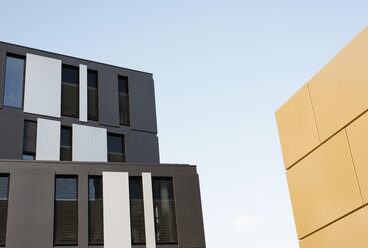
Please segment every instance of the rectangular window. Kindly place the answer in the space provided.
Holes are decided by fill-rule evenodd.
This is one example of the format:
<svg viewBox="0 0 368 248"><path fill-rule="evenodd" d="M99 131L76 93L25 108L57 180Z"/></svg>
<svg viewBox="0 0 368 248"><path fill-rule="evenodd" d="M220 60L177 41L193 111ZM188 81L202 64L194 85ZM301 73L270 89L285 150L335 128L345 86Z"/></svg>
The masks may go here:
<svg viewBox="0 0 368 248"><path fill-rule="evenodd" d="M155 224L156 234L156 242L159 244L177 243L177 230L176 221L175 204L173 191L173 187L172 178L158 178L153 177L152 180L153 189L154 211Z"/></svg>
<svg viewBox="0 0 368 248"><path fill-rule="evenodd" d="M0 246L5 246L6 240L7 219L8 205L8 196L9 180L9 176L7 175L0 175Z"/></svg>
<svg viewBox="0 0 368 248"><path fill-rule="evenodd" d="M76 176L56 176L55 181L55 194L54 217L54 245L78 245L78 197L77 188L78 181Z"/></svg>
<svg viewBox="0 0 368 248"><path fill-rule="evenodd" d="M88 119L98 121L99 110L98 109L98 76L97 71L89 70L88 71L88 98Z"/></svg>
<svg viewBox="0 0 368 248"><path fill-rule="evenodd" d="M21 57L8 55L6 58L5 84L4 93L4 106L14 107L18 108L22 108L23 102L23 91L24 71L25 59Z"/></svg>
<svg viewBox="0 0 368 248"><path fill-rule="evenodd" d="M89 206L88 204L89 210L89 245L103 245L104 236L103 235L103 199L102 180L102 176L90 176L89 179Z"/></svg>
<svg viewBox="0 0 368 248"><path fill-rule="evenodd" d="M62 126L61 128L60 147L60 161L72 161L72 129L69 127Z"/></svg>
<svg viewBox="0 0 368 248"><path fill-rule="evenodd" d="M144 211L143 198L142 181L142 177L129 177L129 183L130 205L131 228L132 244L145 244L145 230Z"/></svg>
<svg viewBox="0 0 368 248"><path fill-rule="evenodd" d="M123 135L113 134L107 134L108 155L108 162L125 162L125 152L124 137Z"/></svg>
<svg viewBox="0 0 368 248"><path fill-rule="evenodd" d="M61 114L65 116L79 117L79 69L80 68L66 65L62 65L62 77L61 100Z"/></svg>
<svg viewBox="0 0 368 248"><path fill-rule="evenodd" d="M129 90L128 79L127 77L119 76L118 79L119 100L119 106L120 120L120 124L123 125L129 126L130 124L130 120L129 101Z"/></svg>
<svg viewBox="0 0 368 248"><path fill-rule="evenodd" d="M24 135L23 142L23 160L33 160L35 159L36 147L36 137L37 127L37 123L33 121L24 121L24 132L23 137Z"/></svg>

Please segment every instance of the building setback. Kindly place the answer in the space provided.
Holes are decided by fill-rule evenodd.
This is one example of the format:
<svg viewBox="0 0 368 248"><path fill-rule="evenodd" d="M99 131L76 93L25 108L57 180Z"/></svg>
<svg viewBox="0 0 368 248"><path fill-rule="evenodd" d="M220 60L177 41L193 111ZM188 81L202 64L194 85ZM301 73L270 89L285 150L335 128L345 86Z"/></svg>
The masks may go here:
<svg viewBox="0 0 368 248"><path fill-rule="evenodd" d="M361 248L368 247L368 111L368 28L366 28L276 112L276 116L284 161L297 232L301 248L331 247L336 248L344 248L348 247Z"/></svg>
<svg viewBox="0 0 368 248"><path fill-rule="evenodd" d="M205 248L205 242L198 175L195 166L179 164L160 164L153 79L151 74L43 51L11 44L0 42L0 245L8 248L95 247L116 248L120 247L155 248Z"/></svg>

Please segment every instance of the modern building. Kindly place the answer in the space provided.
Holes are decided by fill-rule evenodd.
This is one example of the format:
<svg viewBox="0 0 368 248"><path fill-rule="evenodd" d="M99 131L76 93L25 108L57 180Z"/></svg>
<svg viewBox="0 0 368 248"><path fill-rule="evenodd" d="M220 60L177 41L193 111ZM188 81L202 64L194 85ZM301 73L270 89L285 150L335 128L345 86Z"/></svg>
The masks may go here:
<svg viewBox="0 0 368 248"><path fill-rule="evenodd" d="M6 43L0 42L0 245L9 248L47 248L58 247L155 248L205 248L205 242L198 175L195 166L182 164L160 164L155 105L154 84L152 74L90 61Z"/></svg>
<svg viewBox="0 0 368 248"><path fill-rule="evenodd" d="M368 28L366 28L276 112L276 116L284 161L297 232L301 248L364 248L368 247L368 96Z"/></svg>

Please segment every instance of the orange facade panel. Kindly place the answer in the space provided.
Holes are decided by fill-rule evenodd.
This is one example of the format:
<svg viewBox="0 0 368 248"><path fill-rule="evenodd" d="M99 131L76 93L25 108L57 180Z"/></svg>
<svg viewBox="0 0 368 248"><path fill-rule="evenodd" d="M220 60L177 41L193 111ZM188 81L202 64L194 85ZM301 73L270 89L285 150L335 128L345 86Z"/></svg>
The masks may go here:
<svg viewBox="0 0 368 248"><path fill-rule="evenodd" d="M364 203L368 203L368 113L367 112L347 127L346 130L355 167Z"/></svg>
<svg viewBox="0 0 368 248"><path fill-rule="evenodd" d="M276 112L276 116L280 139L283 155L285 167L287 169L291 167L296 162L313 149L319 145L319 139L315 121L314 119L312 106L310 101L308 89L307 85L305 85Z"/></svg>
<svg viewBox="0 0 368 248"><path fill-rule="evenodd" d="M350 122L362 113L368 108L368 45L368 28L366 28L318 73L308 82L310 94L319 133L322 142L331 136Z"/></svg>
<svg viewBox="0 0 368 248"><path fill-rule="evenodd" d="M350 153L345 130L344 129L300 161L287 172L287 177L297 230L298 238L302 238L356 209L363 205L363 203Z"/></svg>
<svg viewBox="0 0 368 248"><path fill-rule="evenodd" d="M343 218L321 230L305 238L300 241L300 248L366 248L368 247L368 207L365 207Z"/></svg>

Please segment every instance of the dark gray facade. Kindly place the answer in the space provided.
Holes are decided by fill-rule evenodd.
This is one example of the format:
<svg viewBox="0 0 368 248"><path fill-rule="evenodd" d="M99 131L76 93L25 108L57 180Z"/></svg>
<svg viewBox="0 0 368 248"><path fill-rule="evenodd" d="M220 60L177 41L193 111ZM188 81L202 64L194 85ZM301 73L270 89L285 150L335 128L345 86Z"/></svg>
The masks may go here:
<svg viewBox="0 0 368 248"><path fill-rule="evenodd" d="M153 248L205 248L205 240L199 182L196 166L181 164L160 164L156 117L154 86L152 74L118 67L6 43L0 41L0 245L8 248L97 247L116 248L120 247ZM86 82L87 69L97 72L98 120L83 119L83 100L78 102L79 117L63 115L62 107L66 100L61 98L59 105L61 109L61 115L41 114L46 101L40 104L36 101L25 106L26 85L37 85L26 70L37 64L36 77L49 76L42 65L47 66L55 61L62 62L53 67L61 70L62 78L64 66L71 66L79 69L78 94L81 99L87 91L86 84L79 86ZM21 57L25 62L34 61L24 65L23 91L20 97L23 106L13 107L5 104L7 95L5 89L7 84L8 57ZM123 137L123 159L118 162L110 162L110 156L117 156L114 151L109 151L110 142L115 135ZM72 199L61 191L69 191L73 184L63 184L60 192L57 187L60 178L72 178L75 189ZM72 157L61 159L65 148L65 129L71 130L70 142ZM33 161L25 160L25 150L35 150ZM56 231L61 225L69 222L67 226L75 231L69 235L68 230ZM43 88L28 88L28 95L36 95ZM122 89L118 81L121 77L127 80L127 89ZM29 136L29 122L35 123L36 132ZM122 101L129 115L122 118ZM37 106L41 111L34 113L30 108ZM54 80L54 86L65 83ZM97 180L91 189L91 180ZM47 159L48 153L53 154L51 159ZM43 85L47 87L48 81L44 80ZM56 95L63 92L59 88ZM37 60L47 61L46 64ZM113 235L105 231L110 230Z"/></svg>
<svg viewBox="0 0 368 248"><path fill-rule="evenodd" d="M54 119L53 117L24 113L22 109L3 106L3 102L5 78L6 55L13 55L25 57L28 52L37 55L61 60L63 64L77 67L81 64L87 65L89 70L90 69L98 72L98 83L99 121L88 120L84 125L106 128L108 133L121 134L125 136L126 157L126 162L137 163L159 163L159 154L155 102L153 74L123 68L62 55L16 45L0 42L0 149L0 159L22 159L23 135L24 120L35 120L39 117L50 119ZM128 77L129 83L130 126L119 125L119 104L117 80L118 76ZM76 118L65 116L61 116L61 125L71 127L72 123L80 124L81 122Z"/></svg>

